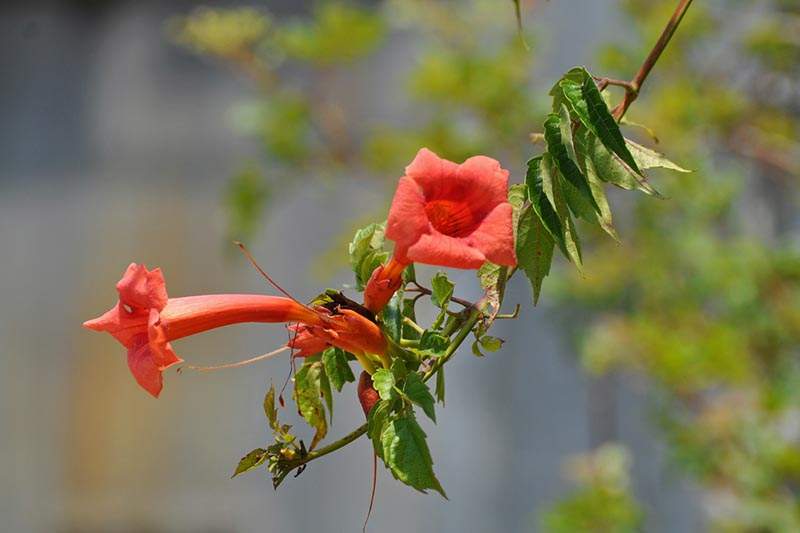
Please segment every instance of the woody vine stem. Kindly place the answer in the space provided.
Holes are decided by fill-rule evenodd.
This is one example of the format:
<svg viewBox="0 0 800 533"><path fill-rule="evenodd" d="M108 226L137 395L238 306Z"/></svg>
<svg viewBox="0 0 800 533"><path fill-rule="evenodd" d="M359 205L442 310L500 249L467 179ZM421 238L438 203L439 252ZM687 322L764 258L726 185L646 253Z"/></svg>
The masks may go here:
<svg viewBox="0 0 800 533"><path fill-rule="evenodd" d="M621 101L612 112L613 117L619 122L625 114L630 106L637 98L642 86L676 31L693 0L680 0L676 8L657 41L645 59L632 80L628 81L609 78L597 78L598 85L601 90L610 85L624 88L625 93ZM443 355L437 359L425 373L423 379L427 381L450 360L478 322L486 317L485 312L489 302L485 295L479 302L469 305L467 317ZM297 458L283 463L290 469L299 468L314 460L336 451L358 439L367 432L367 424L364 423L353 431L333 442ZM509 279L517 269L506 269L505 274ZM504 295L500 293L498 298L497 311L502 304ZM425 288L417 287L418 292L425 292ZM492 319L497 317L496 313L488 318ZM454 298L453 301L468 303Z"/></svg>

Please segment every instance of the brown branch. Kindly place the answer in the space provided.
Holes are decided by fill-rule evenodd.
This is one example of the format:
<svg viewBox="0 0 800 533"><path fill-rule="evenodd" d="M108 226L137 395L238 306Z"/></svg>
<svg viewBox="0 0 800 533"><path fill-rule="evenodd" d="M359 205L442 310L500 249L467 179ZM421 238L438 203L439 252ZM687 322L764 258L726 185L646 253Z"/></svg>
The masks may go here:
<svg viewBox="0 0 800 533"><path fill-rule="evenodd" d="M668 22L659 38L634 77L628 84L623 85L626 89L625 95L620 103L612 112L614 117L618 122L622 118L630 106L637 98L643 84L677 29L685 14L693 0L680 0L672 16ZM612 84L610 80L606 78L606 84Z"/></svg>

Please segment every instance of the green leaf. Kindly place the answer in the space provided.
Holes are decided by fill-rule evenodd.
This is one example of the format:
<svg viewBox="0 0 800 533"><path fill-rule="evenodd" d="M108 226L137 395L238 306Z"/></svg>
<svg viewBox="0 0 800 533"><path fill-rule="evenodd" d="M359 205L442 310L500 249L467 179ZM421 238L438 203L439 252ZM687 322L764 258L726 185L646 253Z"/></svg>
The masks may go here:
<svg viewBox="0 0 800 533"><path fill-rule="evenodd" d="M581 88L582 95L587 104L588 124L584 124L597 136L606 147L618 156L634 170L640 176L641 172L627 147L624 139L616 121L609 111L594 80L590 74L583 69L585 74Z"/></svg>
<svg viewBox="0 0 800 533"><path fill-rule="evenodd" d="M326 435L328 428L322 398L321 374L323 370L322 363L317 361L310 364L306 363L296 372L295 379L294 398L300 414L311 427L316 430L309 449L313 449Z"/></svg>
<svg viewBox="0 0 800 533"><path fill-rule="evenodd" d="M275 432L279 431L279 425L276 406L275 408L275 393L274 386L271 385L265 396L263 404L264 411L269 423L270 428Z"/></svg>
<svg viewBox="0 0 800 533"><path fill-rule="evenodd" d="M340 393L345 383L355 381L355 377L349 365L346 353L342 349L332 347L323 351L321 358L324 366L325 372L331 383Z"/></svg>
<svg viewBox="0 0 800 533"><path fill-rule="evenodd" d="M587 143L587 137L592 135L587 129L581 129L574 137L576 154L579 165L589 181L590 188L600 210L599 213L595 214L597 223L615 240L619 240L615 229L613 225L613 220L607 197L604 190L603 183L599 178L593 162L588 152Z"/></svg>
<svg viewBox="0 0 800 533"><path fill-rule="evenodd" d="M553 256L554 244L552 237L546 230L532 208L527 208L521 215L518 226L516 244L517 263L529 280L532 288L534 305L538 302L543 279L549 274Z"/></svg>
<svg viewBox="0 0 800 533"><path fill-rule="evenodd" d="M562 116L550 114L544 124L544 131L548 152L551 156L560 175L565 178L563 186L566 201L575 214L590 221L594 220L592 212L600 210L593 197L587 180L574 160L574 150L571 139L571 129L566 108L562 106Z"/></svg>
<svg viewBox="0 0 800 533"><path fill-rule="evenodd" d="M555 212L563 227L563 237L566 250L566 256L580 269L582 263L580 245L574 223L567 207L561 187L563 180L557 179L560 175L548 152L542 156L541 173L541 181L544 194L555 208Z"/></svg>
<svg viewBox="0 0 800 533"><path fill-rule="evenodd" d="M661 196L647 181L646 177L638 173L616 154L609 150L594 136L588 136L586 140L586 149L593 164L598 177L602 180L628 190L639 190L648 194L656 196Z"/></svg>
<svg viewBox="0 0 800 533"><path fill-rule="evenodd" d="M543 156L539 156L528 161L528 170L526 176L526 183L532 207L537 216L566 257L568 254L564 237L563 227L553 204L544 190L543 174L550 171L543 166ZM552 190L551 186L548 190Z"/></svg>
<svg viewBox="0 0 800 533"><path fill-rule="evenodd" d="M354 272L358 290L363 290L373 271L388 259L389 253L383 250L385 223L374 223L357 231L348 248L351 266Z"/></svg>
<svg viewBox="0 0 800 533"><path fill-rule="evenodd" d="M666 158L663 154L634 142L626 138L627 145L637 163L641 169L658 168L663 168L685 173L690 173L691 171L680 166Z"/></svg>
<svg viewBox="0 0 800 533"><path fill-rule="evenodd" d="M383 309L381 313L381 322L383 326L383 331L389 338L395 342L399 342L402 335L403 323L403 317L401 311L401 307L403 300L403 291L399 289L391 298L387 304Z"/></svg>
<svg viewBox="0 0 800 533"><path fill-rule="evenodd" d="M432 292L431 299L436 306L443 309L446 308L453 294L454 289L454 285L443 272L437 272L431 280L431 286Z"/></svg>
<svg viewBox="0 0 800 533"><path fill-rule="evenodd" d="M501 349L504 342L502 339L487 335L485 335L480 337L479 341L482 348L489 352L495 352Z"/></svg>
<svg viewBox="0 0 800 533"><path fill-rule="evenodd" d="M328 412L329 421L332 425L333 419L333 398L330 381L324 368L324 362L320 372L320 387L322 398L324 399Z"/></svg>
<svg viewBox="0 0 800 533"><path fill-rule="evenodd" d="M269 455L267 450L258 448L250 452L240 460L232 477L235 477L243 473L256 468L262 464L268 459Z"/></svg>
<svg viewBox="0 0 800 533"><path fill-rule="evenodd" d="M436 373L436 378L435 393L437 401L444 405L445 403L445 381L444 366L441 366Z"/></svg>
<svg viewBox="0 0 800 533"><path fill-rule="evenodd" d="M386 400L392 400L395 396L394 388L396 383L393 373L387 369L381 368L372 375L373 386L378 393L381 399Z"/></svg>
<svg viewBox="0 0 800 533"><path fill-rule="evenodd" d="M425 330L420 339L419 348L419 352L423 355L435 357L439 357L443 355L449 346L449 340L445 337L431 330Z"/></svg>
<svg viewBox="0 0 800 533"><path fill-rule="evenodd" d="M411 412L390 421L385 425L381 437L384 461L396 479L424 493L429 489L437 490L442 496L447 497L441 485L434 474L432 457L426 442L426 436Z"/></svg>
<svg viewBox="0 0 800 533"><path fill-rule="evenodd" d="M432 421L436 422L435 407L435 401L427 386L423 381L420 375L415 372L411 372L406 378L403 391L410 400L415 404L421 407L425 413Z"/></svg>
<svg viewBox="0 0 800 533"><path fill-rule="evenodd" d="M379 457L383 458L383 450L381 442L381 436L392 410L392 401L380 400L371 410L368 414L367 419L367 435L372 441L374 450Z"/></svg>

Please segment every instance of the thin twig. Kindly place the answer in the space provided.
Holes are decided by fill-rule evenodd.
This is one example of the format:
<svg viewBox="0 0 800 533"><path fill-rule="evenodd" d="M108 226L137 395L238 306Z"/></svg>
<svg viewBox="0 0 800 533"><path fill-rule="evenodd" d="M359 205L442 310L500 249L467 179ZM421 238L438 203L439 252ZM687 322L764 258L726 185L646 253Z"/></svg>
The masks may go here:
<svg viewBox="0 0 800 533"><path fill-rule="evenodd" d="M659 38L630 83L630 90L627 90L620 104L614 109L613 114L614 118L618 121L622 118L630 106L637 98L643 84L677 29L685 14L693 0L680 0L672 16L668 22Z"/></svg>

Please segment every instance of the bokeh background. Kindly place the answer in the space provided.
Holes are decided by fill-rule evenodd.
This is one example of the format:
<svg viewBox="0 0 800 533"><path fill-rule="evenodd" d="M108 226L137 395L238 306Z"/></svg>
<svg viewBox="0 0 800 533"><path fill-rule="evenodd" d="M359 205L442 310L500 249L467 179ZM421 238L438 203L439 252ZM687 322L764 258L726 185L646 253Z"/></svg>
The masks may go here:
<svg viewBox="0 0 800 533"><path fill-rule="evenodd" d="M112 305L116 280L131 260L163 268L171 295L271 290L229 245L231 238L244 239L273 276L301 300L353 282L346 266L346 244L355 227L383 217L395 181L420 145L457 160L476 153L494 155L521 181L526 159L538 150L529 140L549 107L548 87L576 63L602 75L631 78L674 6L673 0L564 0L522 2L525 46L519 37L511 1L235 2L155 2L115 0L5 1L0 9L0 530L12 532L341 532L359 530L369 501L371 449L364 439L318 462L274 492L265 471L228 479L240 455L270 439L260 404L269 382L281 386L290 368L285 359L213 374L168 373L162 399L152 400L130 378L122 349L110 338L82 330L79 323ZM612 194L622 245L590 235L582 277L562 259L534 309L524 282L515 279L508 302L523 304L521 319L497 324L498 335L508 340L501 351L478 360L465 349L448 369L448 399L436 426L426 425L437 473L451 500L415 493L380 471L371 531L521 531L800 532L800 272L797 182L800 166L800 40L800 9L794 0L696 2L629 114L626 134L660 150L695 173L652 173L666 200ZM287 333L278 326L235 326L177 343L178 353L195 363L210 364L246 358L285 343ZM337 398L332 437L346 433L363 420L352 385ZM453 273L460 295L479 295L472 272Z"/></svg>

